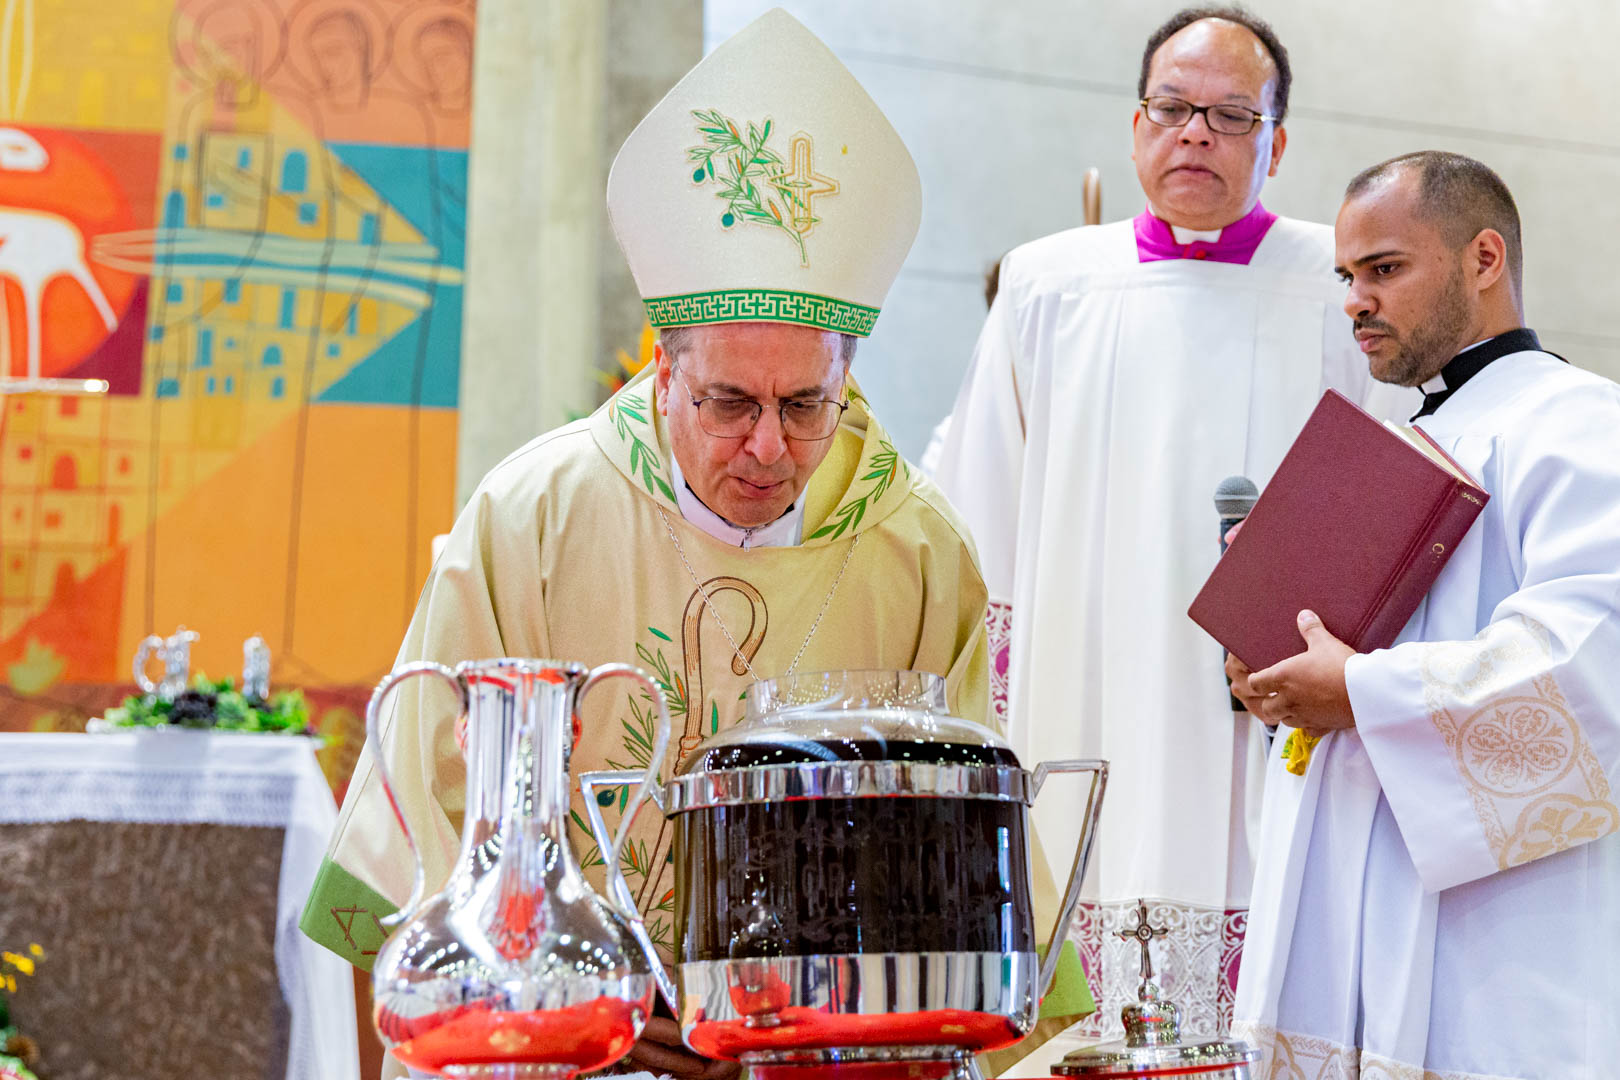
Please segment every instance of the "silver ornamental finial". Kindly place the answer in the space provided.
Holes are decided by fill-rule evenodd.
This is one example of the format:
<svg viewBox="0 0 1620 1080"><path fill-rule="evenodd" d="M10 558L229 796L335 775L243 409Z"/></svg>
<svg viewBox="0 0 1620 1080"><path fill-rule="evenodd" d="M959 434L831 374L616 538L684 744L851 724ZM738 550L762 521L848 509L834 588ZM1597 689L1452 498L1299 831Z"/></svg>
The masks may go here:
<svg viewBox="0 0 1620 1080"><path fill-rule="evenodd" d="M1115 932L1116 936L1126 941L1137 940L1141 950L1139 993L1152 985L1153 969L1149 945L1153 938L1166 936L1169 932L1167 928L1151 926L1145 899L1138 899L1136 926Z"/></svg>
<svg viewBox="0 0 1620 1080"><path fill-rule="evenodd" d="M180 626L174 635L166 639L154 634L147 637L139 644L134 658L133 673L136 684L145 693L165 701L172 701L185 689L189 676L189 656L191 643L200 639L200 634ZM148 677L145 670L149 659L154 655L163 663L164 673L160 681L155 682Z"/></svg>
<svg viewBox="0 0 1620 1080"><path fill-rule="evenodd" d="M241 693L247 700L258 702L268 701L271 658L271 651L262 637L256 634L245 641L243 647L243 667L241 683Z"/></svg>
<svg viewBox="0 0 1620 1080"><path fill-rule="evenodd" d="M1137 1002L1125 1005L1121 1012L1128 1047L1139 1047L1174 1044L1179 1042L1179 1009L1173 1002L1159 998L1159 987L1152 981L1153 973L1150 946L1152 939L1168 935L1168 928L1151 926L1145 899L1138 899L1136 926L1116 931L1116 936L1127 941L1135 940L1141 948L1140 977Z"/></svg>

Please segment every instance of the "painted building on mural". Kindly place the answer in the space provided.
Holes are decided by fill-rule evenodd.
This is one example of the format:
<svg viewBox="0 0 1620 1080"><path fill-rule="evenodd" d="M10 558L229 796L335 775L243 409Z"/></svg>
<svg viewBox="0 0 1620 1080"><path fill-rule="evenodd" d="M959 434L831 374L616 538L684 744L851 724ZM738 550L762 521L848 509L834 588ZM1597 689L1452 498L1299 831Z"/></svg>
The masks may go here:
<svg viewBox="0 0 1620 1080"><path fill-rule="evenodd" d="M263 633L276 655L276 681L318 689L366 687L387 667L427 566L430 538L452 519L473 24L472 2L379 0L20 0L1 16L0 137L0 374L107 379L113 390L100 398L4 397L0 421L0 727L71 697L68 687L123 684L136 642L182 623L201 632L195 667L230 674L245 636ZM7 247L8 236L44 238Z"/></svg>

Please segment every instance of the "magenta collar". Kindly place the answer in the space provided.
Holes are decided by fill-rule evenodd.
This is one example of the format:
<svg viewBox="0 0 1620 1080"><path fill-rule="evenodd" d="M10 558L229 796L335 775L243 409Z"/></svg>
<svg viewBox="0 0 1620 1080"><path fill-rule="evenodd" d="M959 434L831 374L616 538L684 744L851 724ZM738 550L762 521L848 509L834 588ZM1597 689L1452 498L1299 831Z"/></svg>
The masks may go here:
<svg viewBox="0 0 1620 1080"><path fill-rule="evenodd" d="M1197 241L1183 245L1176 241L1170 225L1146 209L1133 221L1139 259L1141 263L1184 258L1247 265L1277 217L1257 202L1247 215L1222 229L1219 239L1212 241Z"/></svg>

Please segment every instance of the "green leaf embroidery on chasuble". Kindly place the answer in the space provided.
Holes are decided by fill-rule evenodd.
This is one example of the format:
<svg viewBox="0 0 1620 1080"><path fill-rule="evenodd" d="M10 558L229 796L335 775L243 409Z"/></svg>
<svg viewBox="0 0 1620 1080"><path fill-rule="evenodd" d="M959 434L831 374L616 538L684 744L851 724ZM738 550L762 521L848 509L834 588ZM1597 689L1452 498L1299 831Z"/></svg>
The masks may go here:
<svg viewBox="0 0 1620 1080"><path fill-rule="evenodd" d="M583 870L598 865L605 865L605 861L602 857L599 847L591 841L592 835L589 825L578 811L570 809L570 817L575 827L579 832L591 845L580 859L580 865ZM597 799L607 797L612 801L610 791L598 792Z"/></svg>
<svg viewBox="0 0 1620 1080"><path fill-rule="evenodd" d="M650 387L646 394L633 392L627 387L613 397L605 407L620 440L627 445L629 452L629 474L639 480L650 494L661 495L671 503L675 501L674 492L664 477L664 466L653 429L649 404Z"/></svg>
<svg viewBox="0 0 1620 1080"><path fill-rule="evenodd" d="M858 529L869 508L880 502L898 477L909 479L909 466L889 441L881 438L867 448L857 469L858 482L852 485L827 521L810 535L809 539L829 538L838 540L846 531Z"/></svg>
<svg viewBox="0 0 1620 1080"><path fill-rule="evenodd" d="M684 721L688 711L687 690L681 675L675 673L661 646L650 649L644 644L638 642L634 647L639 663L652 675L655 682L666 697L672 724L678 719ZM670 636L649 626L648 631L665 642L673 642ZM653 710L650 696L640 691L640 699L646 702L650 714ZM636 699L635 695L631 695L632 708Z"/></svg>
<svg viewBox="0 0 1620 1080"><path fill-rule="evenodd" d="M626 693L623 702L626 714L620 716L617 734L620 751L604 760L605 767L623 771L647 769L656 740L657 711L650 694L640 689ZM691 707L684 678L674 669L662 646L673 642L670 634L652 626L647 626L652 642L636 642L634 648L638 664L648 672L665 696L673 725L680 726ZM634 836L621 853L620 869L635 894L647 885L655 855L647 839ZM672 888L644 911L650 939L666 953L673 953L673 924L674 900ZM602 865L603 857L582 814L571 810L572 823L578 831L577 846L587 854L581 859L581 866ZM604 810L615 810L621 821L632 786L624 785L598 793ZM617 828L617 820L608 820L610 829Z"/></svg>

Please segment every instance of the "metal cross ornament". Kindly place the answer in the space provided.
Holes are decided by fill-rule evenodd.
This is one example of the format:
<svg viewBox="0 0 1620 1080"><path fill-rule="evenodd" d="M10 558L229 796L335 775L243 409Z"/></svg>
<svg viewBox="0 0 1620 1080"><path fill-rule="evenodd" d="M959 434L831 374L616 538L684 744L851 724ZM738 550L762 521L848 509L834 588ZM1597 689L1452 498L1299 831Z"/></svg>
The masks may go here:
<svg viewBox="0 0 1620 1080"><path fill-rule="evenodd" d="M1149 946L1152 939L1166 936L1170 931L1165 927L1154 927L1150 925L1145 899L1139 899L1137 907L1137 921L1134 927L1116 931L1115 936L1127 941L1135 940L1141 948L1141 978L1144 983L1152 980L1153 970Z"/></svg>

